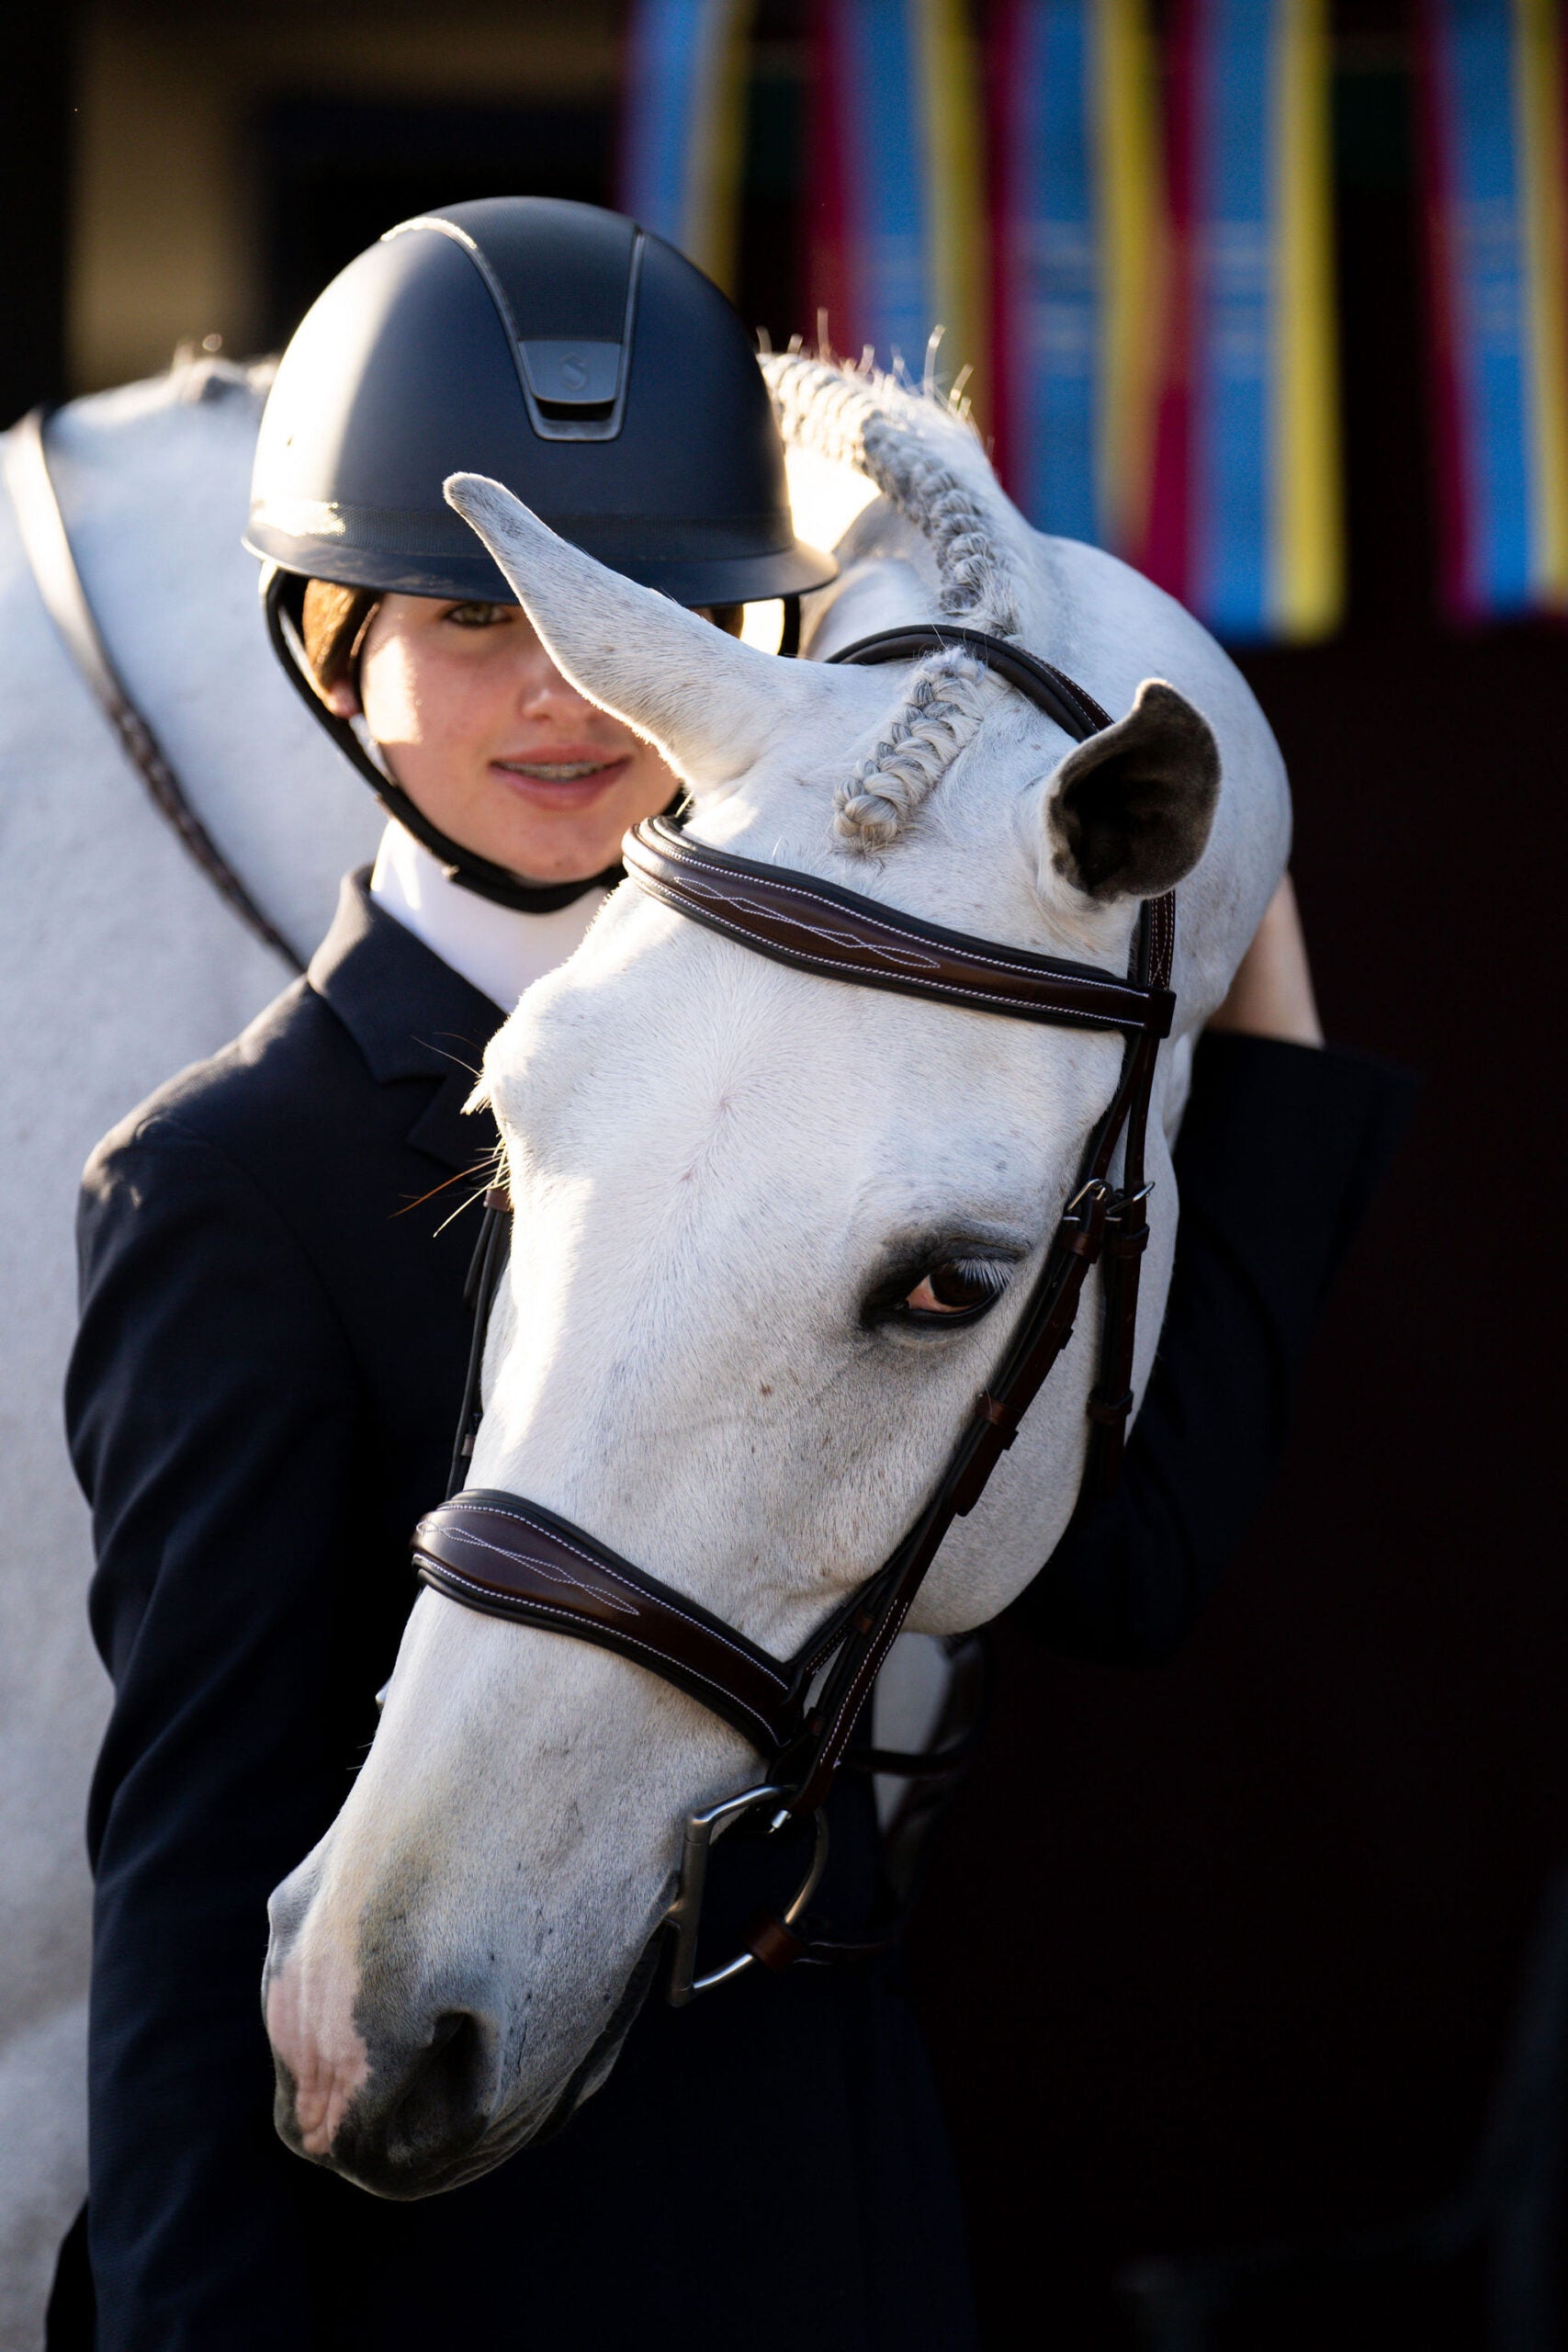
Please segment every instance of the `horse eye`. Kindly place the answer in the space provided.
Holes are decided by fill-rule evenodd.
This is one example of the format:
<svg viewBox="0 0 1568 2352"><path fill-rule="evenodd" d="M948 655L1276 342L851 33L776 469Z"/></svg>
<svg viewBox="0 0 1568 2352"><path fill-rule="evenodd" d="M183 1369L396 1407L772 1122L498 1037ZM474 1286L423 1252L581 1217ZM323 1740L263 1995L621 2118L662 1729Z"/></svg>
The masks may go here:
<svg viewBox="0 0 1568 2352"><path fill-rule="evenodd" d="M931 1266L912 1287L874 1303L874 1319L894 1321L908 1327L949 1329L976 1320L993 1306L1008 1286L1010 1268L993 1260L952 1258Z"/></svg>

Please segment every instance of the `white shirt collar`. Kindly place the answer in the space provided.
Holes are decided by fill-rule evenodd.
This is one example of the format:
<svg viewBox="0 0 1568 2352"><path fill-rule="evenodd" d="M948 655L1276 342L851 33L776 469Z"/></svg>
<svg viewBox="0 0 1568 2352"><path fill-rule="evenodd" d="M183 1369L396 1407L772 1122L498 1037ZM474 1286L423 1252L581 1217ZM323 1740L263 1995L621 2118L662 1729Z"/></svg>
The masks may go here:
<svg viewBox="0 0 1568 2352"><path fill-rule="evenodd" d="M526 987L565 961L578 946L608 894L602 888L590 890L567 906L540 915L502 907L450 880L437 860L395 820L389 820L382 836L370 881L371 898L449 967L509 1014Z"/></svg>

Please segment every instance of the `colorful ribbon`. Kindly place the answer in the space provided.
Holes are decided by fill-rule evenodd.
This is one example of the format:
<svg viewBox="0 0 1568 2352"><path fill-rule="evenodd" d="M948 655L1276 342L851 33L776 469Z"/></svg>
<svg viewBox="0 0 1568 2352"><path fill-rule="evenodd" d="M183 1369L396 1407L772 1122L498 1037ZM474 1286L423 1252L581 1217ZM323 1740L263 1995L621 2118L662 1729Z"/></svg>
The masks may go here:
<svg viewBox="0 0 1568 2352"><path fill-rule="evenodd" d="M1010 0L998 23L993 62L996 211L997 435L1001 469L1017 501L1038 527L1128 552L1145 537L1163 255L1153 51L1145 0Z"/></svg>
<svg viewBox="0 0 1568 2352"><path fill-rule="evenodd" d="M1562 111L1564 95L1560 23L1554 0L1429 0L1424 13L1422 51L1426 180L1446 602L1461 618L1516 614L1568 604L1568 257Z"/></svg>
<svg viewBox="0 0 1568 2352"><path fill-rule="evenodd" d="M746 44L752 0L633 0L626 34L620 203L624 210L672 243L728 291L734 292L739 239L739 205L744 108Z"/></svg>
<svg viewBox="0 0 1568 2352"><path fill-rule="evenodd" d="M1169 141L1172 239L1165 388L1161 399L1145 566L1223 635L1237 640L1318 638L1337 624L1343 599L1336 344L1333 311L1328 47L1324 0L1188 0L1174 32Z"/></svg>
<svg viewBox="0 0 1568 2352"><path fill-rule="evenodd" d="M832 343L854 356L868 347L885 368L900 363L917 379L922 375L931 333L942 328L941 379L946 383L984 358L987 330L979 106L974 46L964 0L820 0L817 22L812 175L816 198L813 273L817 300Z"/></svg>

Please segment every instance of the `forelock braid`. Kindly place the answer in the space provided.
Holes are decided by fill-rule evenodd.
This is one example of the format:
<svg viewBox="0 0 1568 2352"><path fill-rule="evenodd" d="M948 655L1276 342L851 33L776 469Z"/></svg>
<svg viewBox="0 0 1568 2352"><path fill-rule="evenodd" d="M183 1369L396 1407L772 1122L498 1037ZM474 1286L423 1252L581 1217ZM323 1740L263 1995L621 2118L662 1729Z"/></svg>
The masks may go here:
<svg viewBox="0 0 1568 2352"><path fill-rule="evenodd" d="M924 662L916 674L907 701L872 755L861 763L852 782L836 792L834 831L840 837L871 852L886 847L919 808L976 729L982 718L988 673L971 655L958 650Z"/></svg>
<svg viewBox="0 0 1568 2352"><path fill-rule="evenodd" d="M980 456L962 410L869 367L856 369L791 353L767 356L761 361L784 440L863 472L930 544L938 569L940 616L1008 639L1020 628L1013 571L995 530L996 513L982 490L967 482L953 458ZM958 650L933 656L918 668L905 705L876 749L836 796L835 831L867 851L886 848L911 818L980 725L987 699L988 672L972 657Z"/></svg>

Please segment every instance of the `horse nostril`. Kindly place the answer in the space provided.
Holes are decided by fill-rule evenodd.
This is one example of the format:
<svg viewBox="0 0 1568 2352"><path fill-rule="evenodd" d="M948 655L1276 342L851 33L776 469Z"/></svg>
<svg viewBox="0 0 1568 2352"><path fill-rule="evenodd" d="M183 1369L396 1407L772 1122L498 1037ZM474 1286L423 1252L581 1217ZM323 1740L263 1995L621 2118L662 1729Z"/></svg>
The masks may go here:
<svg viewBox="0 0 1568 2352"><path fill-rule="evenodd" d="M491 2034L482 2021L467 2011L454 2011L438 2018L428 2047L412 2067L405 2090L387 2120L387 2153L396 2162L435 2154L448 2155L454 2147L480 2136L489 2120L494 2067Z"/></svg>

